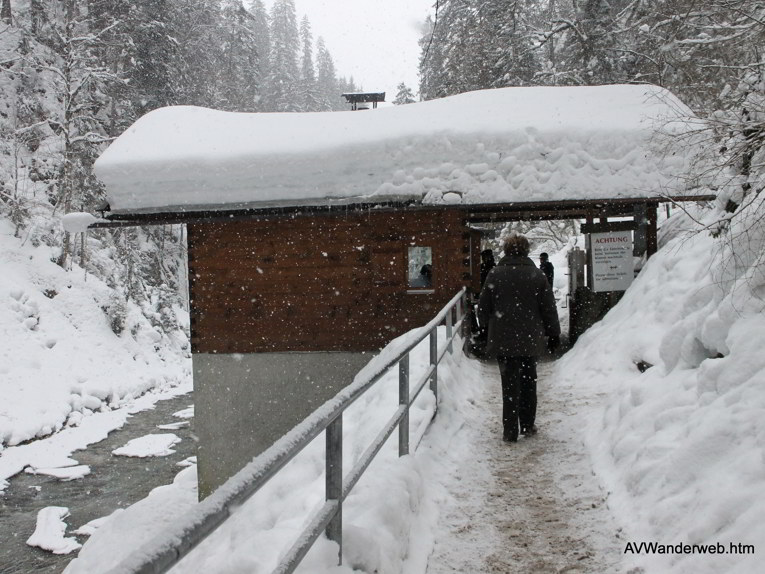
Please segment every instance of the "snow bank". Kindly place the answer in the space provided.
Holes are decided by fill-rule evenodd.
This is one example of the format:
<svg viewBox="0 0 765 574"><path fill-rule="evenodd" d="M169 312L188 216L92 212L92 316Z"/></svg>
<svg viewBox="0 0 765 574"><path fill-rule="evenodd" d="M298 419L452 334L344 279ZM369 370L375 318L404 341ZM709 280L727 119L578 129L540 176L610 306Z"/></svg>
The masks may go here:
<svg viewBox="0 0 765 574"><path fill-rule="evenodd" d="M592 87L530 87L479 91L431 101L364 112L289 114L239 114L192 107L169 107L150 112L122 134L97 160L94 172L105 183L111 208L115 212L201 209L207 207L240 207L246 204L270 205L411 199L428 204L479 203L656 196L677 185L686 160L681 154L666 155L654 140L658 130L674 132L687 129L683 119L693 116L690 110L664 89L648 85L620 85Z"/></svg>
<svg viewBox="0 0 765 574"><path fill-rule="evenodd" d="M438 508L428 479L443 453L470 447L463 441L454 441L464 423L461 409L479 393L482 381L466 371L463 354L457 351L454 356L447 354L439 369L439 412L418 455L398 458L396 433L388 442L344 503L344 566L337 567L337 546L321 536L297 571L314 574L339 574L357 571L396 574L403 572L423 572L433 544L438 515ZM324 435L319 437L172 571L176 574L187 572L271 572L281 556L295 540L309 512L324 502ZM107 520L84 546L78 557L65 570L66 574L104 571L154 537L164 535L170 522L196 506L196 480L194 467L181 471L173 485L155 489L149 497ZM394 368L344 414L344 456L346 472L357 461L398 406L398 372ZM433 412L434 397L426 388L411 410L412 447L416 444ZM426 370L429 360L428 339L412 352L410 367L414 381ZM454 346L458 350L461 344L458 338Z"/></svg>
<svg viewBox="0 0 765 574"><path fill-rule="evenodd" d="M119 336L113 332L106 311L112 303L112 290L94 276L76 268L68 273L53 262L57 253L45 245L34 246L14 237L11 223L0 221L0 379L0 493L5 486L5 479L29 467L36 469L64 468L78 464L68 456L74 451L103 438L124 423L138 397L149 391L177 389L187 392L191 389L190 360L180 348L183 343L161 335L134 305L126 304L125 330ZM21 444L55 434L50 439Z"/></svg>
<svg viewBox="0 0 765 574"><path fill-rule="evenodd" d="M598 473L611 491L610 506L630 528L624 543L627 557L650 572L709 574L720 572L745 574L760 570L755 556L738 545L752 545L757 552L765 546L765 497L765 353L761 352L765 335L765 270L762 264L765 251L765 224L756 220L763 207L761 198L748 215L739 213L730 234L716 239L682 215L670 219L664 227L672 236L648 263L620 302L602 321L584 334L558 367L559 382L574 389L592 386L607 397L602 415L591 420L587 433ZM627 543L654 542L665 545L690 544L720 544L723 554L635 554L627 549ZM642 374L635 367L640 360L655 365Z"/></svg>

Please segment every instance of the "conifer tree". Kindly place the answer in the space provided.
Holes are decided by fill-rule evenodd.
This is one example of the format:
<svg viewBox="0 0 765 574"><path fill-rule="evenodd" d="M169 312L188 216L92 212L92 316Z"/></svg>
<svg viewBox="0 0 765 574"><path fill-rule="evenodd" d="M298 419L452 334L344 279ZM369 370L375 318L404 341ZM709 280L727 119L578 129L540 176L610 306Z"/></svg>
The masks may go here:
<svg viewBox="0 0 765 574"><path fill-rule="evenodd" d="M170 105L174 100L172 81L172 64L176 59L177 45L172 35L173 31L172 12L169 0L143 0L127 13L130 15L131 58L127 70L135 109L138 116L155 108Z"/></svg>
<svg viewBox="0 0 765 574"><path fill-rule="evenodd" d="M308 112L320 111L320 107L315 69L314 70L313 51L313 40L310 23L307 17L304 17L301 22L300 32L302 47L302 54L299 87L301 111Z"/></svg>
<svg viewBox="0 0 765 574"><path fill-rule="evenodd" d="M172 76L171 81L173 89L175 104L195 105L216 108L224 101L221 92L221 65L223 61L222 44L220 40L221 22L221 12L219 0L173 0L170 4L173 36L178 45L171 69Z"/></svg>
<svg viewBox="0 0 765 574"><path fill-rule="evenodd" d="M616 46L615 27L608 0L586 0L574 15L567 40L562 48L565 58L563 65L566 71L567 83L579 85L592 85L614 83L621 79L619 69Z"/></svg>
<svg viewBox="0 0 765 574"><path fill-rule="evenodd" d="M330 111L338 109L338 105L341 105L340 98L341 91L339 87L334 64L332 57L325 45L323 38L319 37L317 40L316 58L317 66L317 85L320 111Z"/></svg>
<svg viewBox="0 0 765 574"><path fill-rule="evenodd" d="M413 103L416 101L413 93L411 89L403 82L397 85L397 94L395 98L392 103L395 105L403 105Z"/></svg>
<svg viewBox="0 0 765 574"><path fill-rule="evenodd" d="M250 6L249 10L252 17L252 27L257 55L257 67L254 74L257 90L255 107L255 111L264 111L263 93L264 89L264 84L269 73L270 41L270 32L267 12L262 1L263 0L252 0Z"/></svg>
<svg viewBox="0 0 765 574"><path fill-rule="evenodd" d="M480 43L476 37L478 30L477 14L471 0L450 0L443 9L442 20L442 26L446 29L448 41L444 55L444 70L449 87L448 94L461 93L487 87L481 85L481 66L476 66L479 52Z"/></svg>
<svg viewBox="0 0 765 574"><path fill-rule="evenodd" d="M259 90L258 81L259 58L255 33L255 21L251 13L246 10L240 0L224 0L222 15L222 47L223 65L221 71L221 83L222 109L232 111L251 112L256 111Z"/></svg>
<svg viewBox="0 0 765 574"><path fill-rule="evenodd" d="M476 60L473 65L480 70L478 84L481 88L531 85L534 81L538 66L534 43L527 22L534 14L534 5L529 5L523 0L516 0L506 3L499 3L493 0L478 0L476 11L476 25L480 33L480 44L475 48Z"/></svg>
<svg viewBox="0 0 765 574"><path fill-rule="evenodd" d="M446 77L444 63L447 40L443 25L428 16L424 26L423 36L420 41L421 54L419 63L420 81L420 87L419 91L422 99L427 100L442 97L448 95L448 81Z"/></svg>
<svg viewBox="0 0 765 574"><path fill-rule="evenodd" d="M294 0L276 0L271 10L271 29L270 33L271 45L269 64L269 74L265 83L265 107L266 111L283 112L294 112L300 110L298 86L299 80L298 54L299 50L299 36L295 11Z"/></svg>

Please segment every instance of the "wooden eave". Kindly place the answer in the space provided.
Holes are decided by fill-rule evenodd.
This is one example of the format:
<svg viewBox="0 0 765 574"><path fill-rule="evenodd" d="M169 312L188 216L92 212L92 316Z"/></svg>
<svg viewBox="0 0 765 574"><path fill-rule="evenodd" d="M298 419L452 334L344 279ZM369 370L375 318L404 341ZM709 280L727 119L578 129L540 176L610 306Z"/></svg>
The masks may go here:
<svg viewBox="0 0 765 574"><path fill-rule="evenodd" d="M371 103L384 102L386 93L384 92L354 92L352 93L344 93L340 95L347 100L347 103Z"/></svg>
<svg viewBox="0 0 765 574"><path fill-rule="evenodd" d="M366 212L457 210L464 212L467 223L482 223L496 221L533 220L558 220L615 217L633 215L635 206L644 205L656 207L661 203L704 202L715 200L715 195L690 195L686 196L659 196L640 198L621 198L478 204L423 204L416 200L378 203L363 203L268 207L253 207L230 209L205 209L194 211L138 212L122 212L105 214L103 220L91 224L89 228L104 228L230 221L291 217L295 218L322 215L343 215Z"/></svg>

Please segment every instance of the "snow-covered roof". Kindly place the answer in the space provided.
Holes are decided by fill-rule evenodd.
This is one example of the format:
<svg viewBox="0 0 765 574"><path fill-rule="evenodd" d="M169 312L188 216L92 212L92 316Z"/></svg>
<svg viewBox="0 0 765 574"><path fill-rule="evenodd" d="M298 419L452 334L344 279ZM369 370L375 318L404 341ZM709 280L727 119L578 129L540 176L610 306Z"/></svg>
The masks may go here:
<svg viewBox="0 0 765 574"><path fill-rule="evenodd" d="M538 201L653 197L664 194L684 168L684 157L664 154L657 144L656 131L677 128L693 113L667 90L649 85L617 85L593 87L529 87L478 91L431 101L360 112L242 114L185 106L158 109L139 119L104 152L95 165L96 174L105 185L113 213L185 211L337 203L369 203L412 200L426 204L487 204Z"/></svg>

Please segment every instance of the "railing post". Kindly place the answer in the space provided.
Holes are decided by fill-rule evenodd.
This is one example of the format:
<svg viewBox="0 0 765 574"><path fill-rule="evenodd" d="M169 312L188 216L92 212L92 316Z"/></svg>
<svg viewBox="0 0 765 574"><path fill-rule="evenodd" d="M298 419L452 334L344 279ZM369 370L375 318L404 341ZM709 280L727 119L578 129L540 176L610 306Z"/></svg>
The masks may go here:
<svg viewBox="0 0 765 574"><path fill-rule="evenodd" d="M337 513L327 525L326 534L328 539L337 543L339 548L338 553L338 564L342 564L342 500L343 478L343 459L342 455L343 439L343 417L342 413L331 422L326 430L326 458L325 462L326 468L326 479L325 496L326 500L338 500Z"/></svg>
<svg viewBox="0 0 765 574"><path fill-rule="evenodd" d="M429 336L430 358L430 364L433 369L430 381L430 388L436 399L436 411L438 406L438 381L437 368L438 354L437 331L437 327L434 327L431 331Z"/></svg>
<svg viewBox="0 0 765 574"><path fill-rule="evenodd" d="M446 316L446 336L448 341L448 349L450 353L453 353L453 347L451 338L453 331L453 312L454 308L452 307L447 310Z"/></svg>
<svg viewBox="0 0 765 574"><path fill-rule="evenodd" d="M399 362L399 406L406 406L406 413L399 424L399 456L404 456L409 454L409 364L409 354L407 353Z"/></svg>

